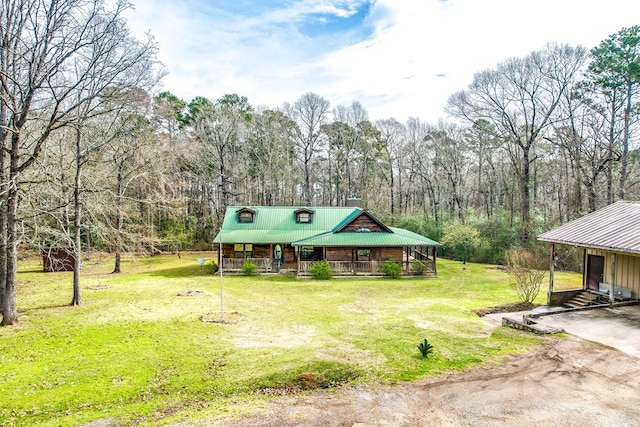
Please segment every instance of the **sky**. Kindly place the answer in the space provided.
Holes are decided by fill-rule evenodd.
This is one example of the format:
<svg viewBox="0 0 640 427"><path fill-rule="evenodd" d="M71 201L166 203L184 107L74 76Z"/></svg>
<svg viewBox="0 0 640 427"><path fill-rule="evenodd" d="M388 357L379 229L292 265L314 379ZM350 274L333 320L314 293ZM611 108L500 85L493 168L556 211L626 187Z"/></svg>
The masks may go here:
<svg viewBox="0 0 640 427"><path fill-rule="evenodd" d="M492 68L510 57L523 57L549 43L565 43L590 49L622 28L640 24L640 1L626 0L264 0L131 0L135 8L126 14L132 35L142 39L151 33L159 47L158 55L168 72L162 81L161 91L169 91L188 102L198 95L214 100L233 93L247 97L251 106L277 108L286 102L293 103L307 92L313 92L330 101L332 108L339 105L348 106L358 100L367 110L371 120L394 118L402 122L413 116L433 124L446 116L444 108L450 95L467 88L475 73Z"/></svg>

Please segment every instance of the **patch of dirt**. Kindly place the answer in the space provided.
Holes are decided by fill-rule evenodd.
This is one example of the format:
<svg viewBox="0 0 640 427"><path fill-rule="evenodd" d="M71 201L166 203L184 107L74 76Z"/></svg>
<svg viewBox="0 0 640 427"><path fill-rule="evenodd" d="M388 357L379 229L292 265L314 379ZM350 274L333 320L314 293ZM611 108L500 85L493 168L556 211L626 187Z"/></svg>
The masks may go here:
<svg viewBox="0 0 640 427"><path fill-rule="evenodd" d="M306 372L299 375L297 379L290 384L277 387L263 387L252 390L252 394L261 394L273 396L280 396L297 394L306 391L312 390L333 388L343 386L351 380L347 379L337 381L329 380L323 376L310 372Z"/></svg>
<svg viewBox="0 0 640 427"><path fill-rule="evenodd" d="M237 323L246 317L238 312L222 313L222 317L220 312L209 312L205 314L198 317L199 320L206 323L232 324Z"/></svg>
<svg viewBox="0 0 640 427"><path fill-rule="evenodd" d="M192 296L203 295L204 293L204 291L198 290L187 290L189 291L177 293L177 296Z"/></svg>
<svg viewBox="0 0 640 427"><path fill-rule="evenodd" d="M393 386L350 387L332 391L321 391L310 394L277 397L264 407L247 416L236 418L230 416L204 420L196 425L219 426L299 426L303 425L342 426L482 426L510 425L599 426L629 426L638 425L637 409L640 405L640 360L617 350L573 337L563 338L551 337L541 349L528 354L514 357L497 367L480 367L463 373L446 375L411 383L403 383ZM173 425L195 425L188 422Z"/></svg>
<svg viewBox="0 0 640 427"><path fill-rule="evenodd" d="M512 303L498 306L484 307L472 311L480 317L484 316L488 314L497 313L508 312L529 311L540 305L520 302L515 302L517 303Z"/></svg>
<svg viewBox="0 0 640 427"><path fill-rule="evenodd" d="M316 333L315 328L311 326L297 325L291 328L274 330L266 334L256 334L252 324L246 323L243 329L238 330L238 334L233 343L240 348L254 348L267 347L292 348L305 345L311 342Z"/></svg>

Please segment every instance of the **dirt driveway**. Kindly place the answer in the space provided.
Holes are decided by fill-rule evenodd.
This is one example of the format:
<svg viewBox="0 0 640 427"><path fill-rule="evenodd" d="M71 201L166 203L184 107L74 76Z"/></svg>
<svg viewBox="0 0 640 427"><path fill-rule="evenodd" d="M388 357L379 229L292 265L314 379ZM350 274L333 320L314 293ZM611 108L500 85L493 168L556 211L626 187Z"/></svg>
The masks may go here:
<svg viewBox="0 0 640 427"><path fill-rule="evenodd" d="M345 388L334 392L319 392L314 394L279 398L254 414L238 419L223 418L211 419L197 425L231 426L513 426L640 426L640 356L572 335L567 338L552 337L542 348L530 354L512 358L500 367L479 369L463 373L389 387L385 386ZM553 315L544 320L569 324L571 320ZM617 332L601 330L604 337L614 336ZM640 323L634 324L632 320L627 326L640 328ZM627 340L620 336L616 342L623 343ZM575 321L585 321L579 314ZM640 346L640 340L635 339L635 347ZM638 313L640 307L633 307Z"/></svg>

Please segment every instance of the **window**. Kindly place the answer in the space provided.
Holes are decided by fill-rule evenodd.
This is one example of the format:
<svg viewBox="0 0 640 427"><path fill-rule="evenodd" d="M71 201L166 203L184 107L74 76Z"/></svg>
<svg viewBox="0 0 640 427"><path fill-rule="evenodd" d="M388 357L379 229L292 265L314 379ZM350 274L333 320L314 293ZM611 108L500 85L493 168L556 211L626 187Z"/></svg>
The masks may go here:
<svg viewBox="0 0 640 427"><path fill-rule="evenodd" d="M358 227L360 228L356 229L356 232L371 232L371 230L367 227Z"/></svg>
<svg viewBox="0 0 640 427"><path fill-rule="evenodd" d="M244 258L244 245L242 244L234 244L234 258Z"/></svg>
<svg viewBox="0 0 640 427"><path fill-rule="evenodd" d="M371 250L369 249L357 249L357 257L360 258L370 258L371 254Z"/></svg>
<svg viewBox="0 0 640 427"><path fill-rule="evenodd" d="M300 256L302 260L310 260L314 258L314 247L308 246L302 246L301 249Z"/></svg>
<svg viewBox="0 0 640 427"><path fill-rule="evenodd" d="M297 222L300 223L310 223L311 221L311 214L308 212L299 212L297 215Z"/></svg>
<svg viewBox="0 0 640 427"><path fill-rule="evenodd" d="M252 244L234 244L234 258L253 258Z"/></svg>
<svg viewBox="0 0 640 427"><path fill-rule="evenodd" d="M238 215L238 221L241 223L252 223L253 221L253 213L248 211L241 211Z"/></svg>

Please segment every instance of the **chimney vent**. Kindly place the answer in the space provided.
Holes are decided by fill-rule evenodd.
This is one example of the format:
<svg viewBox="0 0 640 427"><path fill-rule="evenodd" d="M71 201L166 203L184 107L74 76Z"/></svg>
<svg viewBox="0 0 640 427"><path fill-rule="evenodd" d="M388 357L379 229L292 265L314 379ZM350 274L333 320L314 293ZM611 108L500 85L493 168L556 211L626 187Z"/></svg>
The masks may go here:
<svg viewBox="0 0 640 427"><path fill-rule="evenodd" d="M348 198L346 201L346 207L356 207L361 208L362 206L362 200L359 198Z"/></svg>

